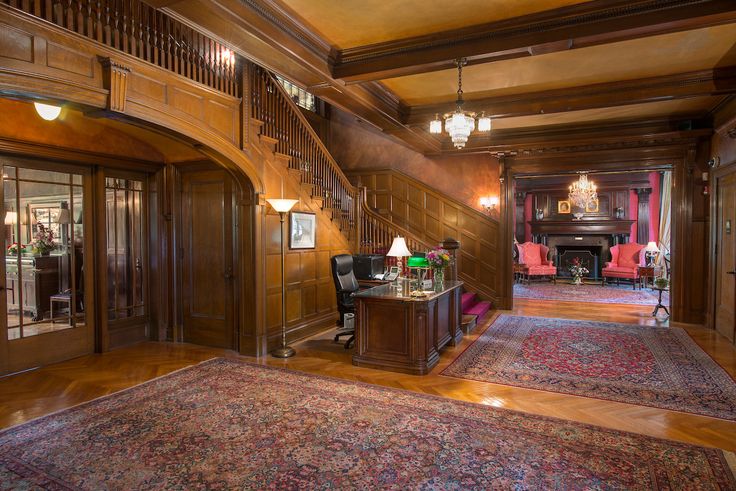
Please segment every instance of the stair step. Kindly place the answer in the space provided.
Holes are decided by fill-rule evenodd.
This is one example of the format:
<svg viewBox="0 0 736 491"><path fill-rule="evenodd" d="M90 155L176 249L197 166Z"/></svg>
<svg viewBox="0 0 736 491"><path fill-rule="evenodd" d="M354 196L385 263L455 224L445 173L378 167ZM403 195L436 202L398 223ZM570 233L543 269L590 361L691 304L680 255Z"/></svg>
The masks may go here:
<svg viewBox="0 0 736 491"><path fill-rule="evenodd" d="M475 305L477 301L477 297L475 293L467 292L462 294L461 300L461 304L462 312L464 313Z"/></svg>
<svg viewBox="0 0 736 491"><path fill-rule="evenodd" d="M276 160L282 162L283 165L291 170L291 168L289 168L289 164L291 160L291 156L278 152L274 152L274 156Z"/></svg>
<svg viewBox="0 0 736 491"><path fill-rule="evenodd" d="M288 171L289 175L300 181L301 179L301 171L300 171L297 169L292 168L288 168Z"/></svg>
<svg viewBox="0 0 736 491"><path fill-rule="evenodd" d="M487 301L480 301L474 305L467 311L462 312L465 314L475 315L479 318L486 314L491 308L491 303Z"/></svg>
<svg viewBox="0 0 736 491"><path fill-rule="evenodd" d="M275 138L273 138L263 134L262 133L259 137L260 141L269 147L271 151L274 151L279 140Z"/></svg>
<svg viewBox="0 0 736 491"><path fill-rule="evenodd" d="M477 315L463 315L462 317L461 326L465 334L469 334L477 325Z"/></svg>

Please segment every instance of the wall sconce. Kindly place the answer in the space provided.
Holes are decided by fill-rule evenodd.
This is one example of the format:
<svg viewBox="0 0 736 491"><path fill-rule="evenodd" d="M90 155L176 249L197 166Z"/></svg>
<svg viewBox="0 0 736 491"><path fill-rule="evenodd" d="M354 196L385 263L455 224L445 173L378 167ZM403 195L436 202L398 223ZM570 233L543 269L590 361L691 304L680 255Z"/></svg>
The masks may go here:
<svg viewBox="0 0 736 491"><path fill-rule="evenodd" d="M499 203L499 197L480 197L480 205L489 213L495 210Z"/></svg>

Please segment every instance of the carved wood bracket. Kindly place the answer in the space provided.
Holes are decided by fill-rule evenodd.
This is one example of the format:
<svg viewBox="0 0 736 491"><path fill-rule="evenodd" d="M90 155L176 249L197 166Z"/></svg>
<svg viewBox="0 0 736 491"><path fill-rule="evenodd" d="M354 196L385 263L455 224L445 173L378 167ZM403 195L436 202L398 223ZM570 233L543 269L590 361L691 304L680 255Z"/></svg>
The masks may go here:
<svg viewBox="0 0 736 491"><path fill-rule="evenodd" d="M124 113L125 109L128 81L129 76L131 69L108 57L106 58L100 58L100 62L103 68L103 81L105 89L109 90L108 106L107 110Z"/></svg>

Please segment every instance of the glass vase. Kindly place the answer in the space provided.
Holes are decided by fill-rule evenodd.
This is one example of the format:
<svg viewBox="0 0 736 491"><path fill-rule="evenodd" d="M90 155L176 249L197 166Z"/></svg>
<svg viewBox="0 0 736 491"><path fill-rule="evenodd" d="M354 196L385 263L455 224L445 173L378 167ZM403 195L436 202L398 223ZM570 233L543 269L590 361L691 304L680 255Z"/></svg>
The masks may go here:
<svg viewBox="0 0 736 491"><path fill-rule="evenodd" d="M444 269L434 269L434 275L433 286L435 292L440 292L444 290Z"/></svg>

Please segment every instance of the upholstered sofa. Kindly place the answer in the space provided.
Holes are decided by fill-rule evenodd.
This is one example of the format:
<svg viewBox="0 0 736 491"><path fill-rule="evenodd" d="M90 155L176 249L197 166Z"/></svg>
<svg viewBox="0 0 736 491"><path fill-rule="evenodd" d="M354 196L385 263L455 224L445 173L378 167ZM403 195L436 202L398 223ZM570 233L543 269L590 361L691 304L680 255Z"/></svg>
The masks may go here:
<svg viewBox="0 0 736 491"><path fill-rule="evenodd" d="M549 248L541 244L528 242L517 245L519 253L519 260L518 271L522 280L529 283L531 277L548 277L554 283L556 283L557 268L553 264L548 258Z"/></svg>
<svg viewBox="0 0 736 491"><path fill-rule="evenodd" d="M602 271L603 281L603 286L610 278L615 278L617 283L622 279L631 280L635 290L639 279L639 273L638 268L645 265L645 246L637 243L626 243L617 245L610 248L610 252L612 257L611 261L606 263Z"/></svg>

